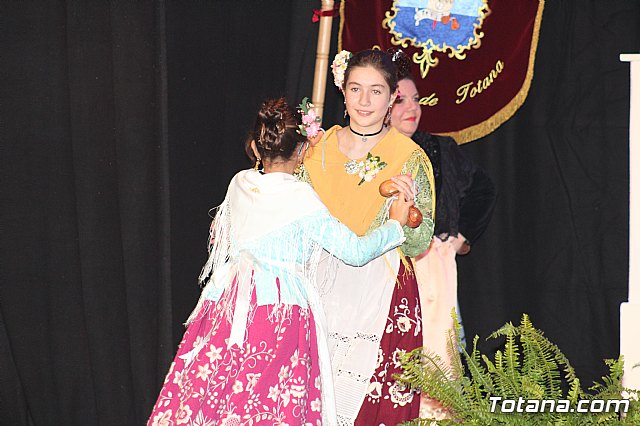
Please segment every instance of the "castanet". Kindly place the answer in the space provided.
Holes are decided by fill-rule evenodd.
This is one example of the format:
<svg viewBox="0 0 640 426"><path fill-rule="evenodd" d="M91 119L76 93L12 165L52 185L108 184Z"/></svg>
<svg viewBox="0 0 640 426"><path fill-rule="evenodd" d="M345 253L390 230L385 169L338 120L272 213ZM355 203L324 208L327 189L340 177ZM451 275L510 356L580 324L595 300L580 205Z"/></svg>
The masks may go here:
<svg viewBox="0 0 640 426"><path fill-rule="evenodd" d="M408 213L407 224L410 228L417 228L422 222L423 216L419 209L415 206L411 206ZM393 186L393 181L390 179L381 183L379 187L379 192L383 197L387 198L398 194L400 192L395 188Z"/></svg>

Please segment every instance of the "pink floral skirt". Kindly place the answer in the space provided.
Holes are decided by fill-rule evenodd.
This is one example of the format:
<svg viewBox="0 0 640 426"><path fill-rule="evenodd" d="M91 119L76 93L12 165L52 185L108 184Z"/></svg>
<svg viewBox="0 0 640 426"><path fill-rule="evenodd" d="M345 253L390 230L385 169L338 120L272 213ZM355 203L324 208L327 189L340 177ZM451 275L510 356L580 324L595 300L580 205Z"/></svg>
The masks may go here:
<svg viewBox="0 0 640 426"><path fill-rule="evenodd" d="M226 319L220 303L207 301L186 331L149 419L148 425L226 426L253 425L321 425L321 383L314 318L309 310L298 306L268 305L255 307L255 291L247 328L247 338L242 349L236 345L227 348L226 339L230 336L231 325ZM212 331L210 338L188 366L189 353Z"/></svg>

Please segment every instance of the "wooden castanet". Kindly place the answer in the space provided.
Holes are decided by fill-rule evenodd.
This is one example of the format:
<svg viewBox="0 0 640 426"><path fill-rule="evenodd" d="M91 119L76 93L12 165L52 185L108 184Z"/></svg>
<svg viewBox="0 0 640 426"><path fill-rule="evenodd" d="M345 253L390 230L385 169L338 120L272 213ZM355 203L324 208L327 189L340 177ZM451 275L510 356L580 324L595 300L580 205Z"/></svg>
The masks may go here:
<svg viewBox="0 0 640 426"><path fill-rule="evenodd" d="M407 224L410 228L417 228L421 224L423 219L423 215L417 207L411 206L408 213ZM399 191L393 187L393 181L389 179L381 183L379 187L379 191L382 196L386 198L395 195L399 193Z"/></svg>

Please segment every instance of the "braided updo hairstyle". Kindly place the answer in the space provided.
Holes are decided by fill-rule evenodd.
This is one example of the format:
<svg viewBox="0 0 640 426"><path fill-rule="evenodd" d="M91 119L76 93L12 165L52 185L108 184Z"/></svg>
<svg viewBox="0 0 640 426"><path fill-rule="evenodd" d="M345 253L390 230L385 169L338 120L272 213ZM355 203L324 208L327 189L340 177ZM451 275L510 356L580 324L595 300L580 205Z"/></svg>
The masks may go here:
<svg viewBox="0 0 640 426"><path fill-rule="evenodd" d="M255 154L251 148L251 142L255 141L256 147L259 155L262 161L271 161L278 159L286 161L291 159L299 143L306 141L306 137L302 135L298 132L301 121L301 117L299 113L287 103L284 98L265 100L257 115L254 127L245 145L245 150L252 161L256 160Z"/></svg>

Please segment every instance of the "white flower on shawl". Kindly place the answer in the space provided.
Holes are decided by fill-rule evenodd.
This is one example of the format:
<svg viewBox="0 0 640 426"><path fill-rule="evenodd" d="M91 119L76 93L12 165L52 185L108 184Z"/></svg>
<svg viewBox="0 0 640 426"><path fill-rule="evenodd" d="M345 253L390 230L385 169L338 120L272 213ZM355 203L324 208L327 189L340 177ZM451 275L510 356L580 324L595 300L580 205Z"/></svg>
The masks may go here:
<svg viewBox="0 0 640 426"><path fill-rule="evenodd" d="M222 358L221 354L222 350L222 347L220 348L215 347L214 345L210 345L210 350L206 354L207 358L208 356L212 365L215 361L223 359Z"/></svg>
<svg viewBox="0 0 640 426"><path fill-rule="evenodd" d="M411 321L407 316L403 316L397 319L397 325L400 332L404 333L408 332L411 328L412 324L411 325Z"/></svg>
<svg viewBox="0 0 640 426"><path fill-rule="evenodd" d="M321 410L322 404L319 398L314 399L316 400L311 401L310 406L312 411L315 412L320 412Z"/></svg>
<svg viewBox="0 0 640 426"><path fill-rule="evenodd" d="M172 410L170 409L165 412L161 412L156 415L153 420L152 426L172 426L171 415L172 417Z"/></svg>
<svg viewBox="0 0 640 426"><path fill-rule="evenodd" d="M237 380L236 380L232 388L234 394L237 394L243 391L243 385L241 381Z"/></svg>
<svg viewBox="0 0 640 426"><path fill-rule="evenodd" d="M192 413L193 415L192 411L188 405L184 406L181 406L179 410L176 413L177 424L184 424L188 423L191 419Z"/></svg>
<svg viewBox="0 0 640 426"><path fill-rule="evenodd" d="M199 365L198 368L199 372L197 373L196 378L199 378L203 380L203 381L207 381L208 377L212 372L213 371L209 369L209 365L208 363L203 365Z"/></svg>
<svg viewBox="0 0 640 426"><path fill-rule="evenodd" d="M319 390L321 390L322 384L322 380L320 376L317 376L315 380L315 388Z"/></svg>
<svg viewBox="0 0 640 426"><path fill-rule="evenodd" d="M360 185L365 182L371 182L376 177L379 172L387 166L387 163L381 160L380 156L374 156L368 151L366 159L359 162L351 160L345 164L345 170L350 174L357 174L361 179L358 185Z"/></svg>

